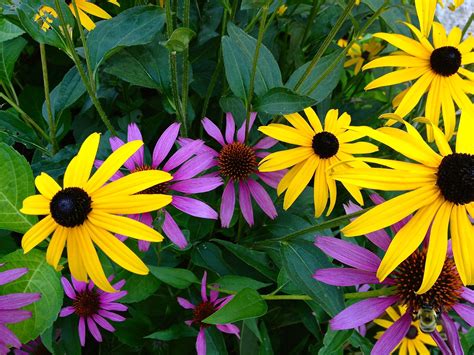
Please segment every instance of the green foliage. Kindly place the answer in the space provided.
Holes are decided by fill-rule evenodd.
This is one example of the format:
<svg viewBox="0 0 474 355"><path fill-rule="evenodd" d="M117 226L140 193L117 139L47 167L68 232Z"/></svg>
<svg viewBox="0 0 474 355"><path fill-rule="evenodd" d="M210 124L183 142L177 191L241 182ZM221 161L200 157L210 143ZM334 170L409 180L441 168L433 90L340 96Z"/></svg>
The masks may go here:
<svg viewBox="0 0 474 355"><path fill-rule="evenodd" d="M2 42L7 41L22 35L24 32L22 29L3 18L0 18L0 42Z"/></svg>
<svg viewBox="0 0 474 355"><path fill-rule="evenodd" d="M10 82L13 72L14 66L17 60L26 44L26 40L20 37L18 37L13 39L5 41L0 42L0 82L6 85L11 85Z"/></svg>
<svg viewBox="0 0 474 355"><path fill-rule="evenodd" d="M199 283L199 281L195 275L191 271L184 269L175 268L167 267L161 267L149 266L151 273L159 280L174 287L179 289L183 289L188 288L191 284L195 283Z"/></svg>
<svg viewBox="0 0 474 355"><path fill-rule="evenodd" d="M306 96L299 95L289 89L281 87L282 88L273 88L258 98L255 104L255 109L259 112L264 112L270 114L279 114L279 115L292 113L300 111L307 107L309 107L316 101Z"/></svg>

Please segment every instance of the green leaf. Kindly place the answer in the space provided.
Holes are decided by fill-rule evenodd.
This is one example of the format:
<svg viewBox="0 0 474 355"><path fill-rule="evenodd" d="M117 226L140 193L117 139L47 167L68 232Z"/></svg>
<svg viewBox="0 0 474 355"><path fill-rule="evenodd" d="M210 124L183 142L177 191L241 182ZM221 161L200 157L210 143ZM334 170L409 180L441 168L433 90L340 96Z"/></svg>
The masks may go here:
<svg viewBox="0 0 474 355"><path fill-rule="evenodd" d="M165 17L164 10L158 6L147 5L133 7L122 12L118 15L109 20L99 22L94 30L90 32L87 38L87 44L89 48L91 65L95 73L104 59L111 55L115 51L122 47L126 47L150 43L158 32L162 29L165 22Z"/></svg>
<svg viewBox="0 0 474 355"><path fill-rule="evenodd" d="M13 139L24 142L27 141L32 143L30 144L37 144L38 140L35 131L20 118L18 113L14 109L10 109L6 111L0 111L0 129L3 129L11 135Z"/></svg>
<svg viewBox="0 0 474 355"><path fill-rule="evenodd" d="M1 18L0 21L0 42L7 41L17 37L25 33L22 29L3 18Z"/></svg>
<svg viewBox="0 0 474 355"><path fill-rule="evenodd" d="M267 304L258 293L257 291L249 288L245 288L236 294L229 303L228 303L222 308L217 311L210 316L202 321L209 324L219 324L232 323L241 320L263 316L267 311Z"/></svg>
<svg viewBox="0 0 474 355"><path fill-rule="evenodd" d="M37 337L47 329L51 327L53 323L57 318L63 302L63 291L60 281L60 273L55 271L46 261L45 257L45 253L38 250L32 250L28 254L24 255L22 250L18 250L3 257L0 261L6 265L0 269L3 271L10 269L25 267L29 270L27 274L16 280L1 287L0 294L4 295L12 293L41 293L41 299L28 306L23 308L32 312L32 317L24 321L14 324L8 324L8 327L15 333L23 344Z"/></svg>
<svg viewBox="0 0 474 355"><path fill-rule="evenodd" d="M317 269L331 267L332 265L324 254L310 242L301 240L302 241L294 241L290 243L282 243L281 250L281 254L283 265L287 272L290 278L299 289L310 296L327 312L333 317L344 308L343 294L340 289L325 284L315 280L311 277Z"/></svg>
<svg viewBox="0 0 474 355"><path fill-rule="evenodd" d="M12 148L4 143L0 143L0 229L5 229L23 233L27 231L36 222L36 217L22 214L19 210L22 206L22 203L25 198L35 193L33 182L33 175L30 167L26 159Z"/></svg>
<svg viewBox="0 0 474 355"><path fill-rule="evenodd" d="M150 272L159 280L176 288L183 289L188 288L191 284L200 282L196 276L190 270L177 268L165 267L157 267L148 265Z"/></svg>
<svg viewBox="0 0 474 355"><path fill-rule="evenodd" d="M280 87L271 89L261 96L257 98L254 108L255 111L260 112L264 112L270 114L279 114L279 115L292 113L300 111L314 104L315 100L309 97L297 94L288 88Z"/></svg>
<svg viewBox="0 0 474 355"><path fill-rule="evenodd" d="M157 331L147 336L144 338L154 339L164 341L168 341L182 338L187 337L194 337L197 335L197 331L195 329L184 324L173 324L170 328L163 330Z"/></svg>
<svg viewBox="0 0 474 355"><path fill-rule="evenodd" d="M20 37L11 40L0 42L0 82L5 83L5 84L10 82L13 72L14 66L18 58L26 44L26 40Z"/></svg>
<svg viewBox="0 0 474 355"><path fill-rule="evenodd" d="M270 283L263 283L253 279L247 277L234 275L226 275L214 282L219 285L219 288L235 291L240 291L245 288L250 288L256 290L271 285Z"/></svg>
<svg viewBox="0 0 474 355"><path fill-rule="evenodd" d="M335 331L328 329L328 330L324 337L323 342L324 345L317 354L321 355L328 355L343 354L343 347L352 334L353 330Z"/></svg>
<svg viewBox="0 0 474 355"><path fill-rule="evenodd" d="M127 303L132 303L139 302L146 299L155 293L159 287L160 283L154 276L150 274L146 275L139 275L130 273L124 270L125 271L119 272L115 280L118 281L125 278L126 279L126 283L122 290L127 290L127 295L119 300L120 302Z"/></svg>
<svg viewBox="0 0 474 355"><path fill-rule="evenodd" d="M206 335L206 340L207 350L206 355L226 355L228 354L226 346L224 339L223 333L218 330L218 329L214 327L210 327L205 329Z"/></svg>
<svg viewBox="0 0 474 355"><path fill-rule="evenodd" d="M170 51L181 52L188 48L189 43L196 34L194 31L189 28L184 27L180 27L175 29L168 40L162 44Z"/></svg>
<svg viewBox="0 0 474 355"><path fill-rule="evenodd" d="M230 88L235 95L245 101L249 90L253 59L255 53L256 43L256 39L247 34L243 30L229 22L228 29L229 36L222 37L222 46L226 77ZM254 91L259 97L272 88L282 86L282 80L280 70L278 64L270 51L262 44L260 48L255 77L255 82Z"/></svg>
<svg viewBox="0 0 474 355"><path fill-rule="evenodd" d="M356 331L354 331L351 336L350 339L351 344L355 347L359 348L362 352L364 355L368 355L370 354L373 347L372 343L369 339L364 336L363 336Z"/></svg>
<svg viewBox="0 0 474 355"><path fill-rule="evenodd" d="M242 0L241 6L240 9L242 10L255 9L259 9L264 5L266 4L267 0Z"/></svg>

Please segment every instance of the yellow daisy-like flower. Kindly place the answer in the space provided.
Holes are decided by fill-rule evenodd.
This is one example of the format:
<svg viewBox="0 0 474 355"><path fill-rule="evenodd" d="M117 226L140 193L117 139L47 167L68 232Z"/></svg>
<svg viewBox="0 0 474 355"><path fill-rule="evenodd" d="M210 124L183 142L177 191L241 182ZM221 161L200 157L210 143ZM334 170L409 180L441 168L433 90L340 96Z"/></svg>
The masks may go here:
<svg viewBox="0 0 474 355"><path fill-rule="evenodd" d="M361 45L355 42L348 51L347 55L351 58L344 63L344 67L349 67L355 65L354 72L355 76L359 73L361 68L365 61L369 61L373 60L384 47L382 46L380 42L373 38L365 42Z"/></svg>
<svg viewBox="0 0 474 355"><path fill-rule="evenodd" d="M277 14L280 16L281 16L285 13L288 8L288 6L284 4L285 5L281 5L277 10Z"/></svg>
<svg viewBox="0 0 474 355"><path fill-rule="evenodd" d="M98 6L86 0L65 0L73 15L76 16L76 12L73 5L72 1L75 1L77 8L79 16L80 23L89 31L94 29L96 25L88 15L92 15L102 19L110 19L112 16ZM117 6L121 6L120 5L117 0L108 0L108 2L113 4Z"/></svg>
<svg viewBox="0 0 474 355"><path fill-rule="evenodd" d="M384 67L400 67L402 68L377 78L366 86L366 90L398 84L416 79L415 83L398 95L393 101L396 114L403 118L417 105L423 95L427 92L425 116L438 127L440 113L442 112L444 120L444 131L448 141L452 136L456 125L455 103L459 108L464 109L472 105L468 95L474 93L474 73L464 68L463 65L474 63L474 37L470 36L465 40L461 41L462 33L461 29L454 27L448 35L441 24L432 22L436 5L435 1L424 1L416 1L418 17L420 22L420 30L410 24L406 24L416 36L417 40L399 34L377 33L372 36L385 40L401 50L387 56L375 59L363 67L363 70ZM428 141L433 141L432 127L428 126ZM430 32L431 26L433 30L433 46L427 38Z"/></svg>
<svg viewBox="0 0 474 355"><path fill-rule="evenodd" d="M417 163L393 160L372 158L360 158L365 161L388 167L380 168L348 169L344 171L334 171L332 177L337 180L365 188L389 191L409 191L378 205L341 230L347 236L356 236L366 234L389 226L416 212L413 217L394 237L385 255L377 272L377 277L382 281L402 262L414 252L423 241L431 225L431 231L422 284L417 293L422 294L428 291L436 281L442 270L448 246L448 226L450 230L454 260L464 286L474 282L474 229L467 214L474 218L474 141L472 135L474 131L474 107L469 111L463 111L457 136L455 152L451 149L446 138L438 128L432 125L435 140L439 153L435 152L423 139L413 126L403 120L408 132L390 127L385 127L375 130L369 127L350 127L353 132L366 135L390 147Z"/></svg>
<svg viewBox="0 0 474 355"><path fill-rule="evenodd" d="M41 28L44 32L48 31L52 27L50 25L54 20L54 19L58 17L57 12L52 8L48 6L41 6L38 11L38 12L34 17L34 21L39 24Z"/></svg>
<svg viewBox="0 0 474 355"><path fill-rule="evenodd" d="M452 2L449 1L445 3L447 4L447 5L450 10L453 11L457 8L461 6L464 2L464 0L455 0ZM442 0L438 0L438 2L443 8L445 4L444 3Z"/></svg>
<svg viewBox="0 0 474 355"><path fill-rule="evenodd" d="M399 348L399 355L415 355L420 354L425 355L429 355L430 351L428 350L427 345L436 347L437 345L430 335L422 332L418 320L412 322L406 335L393 351L392 354ZM398 312L392 307L387 308L386 312L391 319L379 318L374 320L374 323L386 329L392 326L406 311L406 307L398 306ZM379 339L386 331L380 331L375 334L375 339ZM441 332L442 326L438 325L437 330Z"/></svg>
<svg viewBox="0 0 474 355"><path fill-rule="evenodd" d="M62 189L48 174L43 173L36 177L35 184L40 194L28 197L23 202L22 213L30 215L45 215L45 217L27 231L22 239L22 246L26 254L53 233L47 249L46 259L49 264L56 268L66 244L70 272L75 279L87 282L88 275L97 286L108 292L115 292L104 273L94 243L108 256L118 264L131 272L144 275L148 273L148 268L128 247L117 239L111 232L143 240L158 242L163 240L162 235L144 224L121 215L147 212L159 209L171 203L171 196L159 194L149 195L136 193L158 184L171 180L172 176L168 173L155 170L137 172L105 185L111 176L143 145L143 141L133 141L124 145L111 154L90 178L91 171L100 141L100 134L94 132L83 143L77 155L71 161L66 170Z"/></svg>
<svg viewBox="0 0 474 355"><path fill-rule="evenodd" d="M259 131L273 138L299 147L273 153L264 158L261 162L259 168L260 172L267 172L276 171L292 167L281 180L277 188L278 196L286 191L283 207L286 211L303 191L314 176L314 200L316 217L320 217L326 207L329 198L328 216L332 211L336 201L336 182L327 173L329 167L335 164L340 164L335 168L352 167L363 168L369 166L360 161L354 161L352 154L362 154L375 152L379 149L373 144L366 142L352 142L364 136L346 129L350 126L351 118L347 113L343 113L340 117L337 109L329 110L325 118L325 124L323 129L320 119L312 108L305 108L305 113L309 121L309 125L300 114L295 113L284 116L292 126L280 124L273 124L259 127ZM344 182L343 184L359 204L363 204L363 199L359 188ZM353 162L340 163L349 160Z"/></svg>

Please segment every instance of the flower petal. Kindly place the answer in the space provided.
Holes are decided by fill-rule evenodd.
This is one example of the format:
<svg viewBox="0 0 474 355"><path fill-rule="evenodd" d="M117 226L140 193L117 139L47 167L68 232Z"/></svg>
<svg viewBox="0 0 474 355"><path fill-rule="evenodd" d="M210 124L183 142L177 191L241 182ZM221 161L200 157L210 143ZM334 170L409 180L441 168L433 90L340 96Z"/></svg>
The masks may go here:
<svg viewBox="0 0 474 355"><path fill-rule="evenodd" d="M208 118L206 117L201 121L204 129L207 133L207 134L213 138L220 144L223 146L226 144L224 140L224 138L221 132L217 126Z"/></svg>
<svg viewBox="0 0 474 355"><path fill-rule="evenodd" d="M154 148L152 158L152 167L155 168L160 165L169 153L171 149L175 143L179 133L180 128L180 124L176 123L173 123L164 131L158 140Z"/></svg>
<svg viewBox="0 0 474 355"><path fill-rule="evenodd" d="M50 201L42 195L33 195L28 197L23 200L23 206L20 210L21 213L31 215L46 215L50 213Z"/></svg>
<svg viewBox="0 0 474 355"><path fill-rule="evenodd" d="M40 193L42 195L48 199L51 200L57 192L61 190L61 188L55 180L46 173L43 172L38 176L35 179L35 185L38 190Z"/></svg>
<svg viewBox="0 0 474 355"><path fill-rule="evenodd" d="M225 138L228 144L230 144L234 141L235 127L235 122L233 116L231 112L227 112L226 115L226 121Z"/></svg>
<svg viewBox="0 0 474 355"><path fill-rule="evenodd" d="M171 204L176 208L185 213L195 217L209 219L217 219L218 217L217 212L205 203L199 200L193 198L181 196L173 196L173 200Z"/></svg>
<svg viewBox="0 0 474 355"><path fill-rule="evenodd" d="M252 179L248 179L247 183L251 194L257 203L267 216L268 216L273 220L277 215L276 209L271 198L265 189L258 183Z"/></svg>
<svg viewBox="0 0 474 355"><path fill-rule="evenodd" d="M410 312L407 312L390 326L376 343L372 351L373 354L390 354L400 343L407 333L410 327L412 321Z"/></svg>
<svg viewBox="0 0 474 355"><path fill-rule="evenodd" d="M349 268L330 268L328 269L318 269L313 276L313 278L319 281L330 285L337 286L352 286L370 283L371 284L378 284L379 282L376 276L375 272L366 271L357 269Z"/></svg>
<svg viewBox="0 0 474 355"><path fill-rule="evenodd" d="M179 227L170 214L166 211L164 211L165 218L162 226L163 232L171 241L181 249L187 248L188 243L183 233Z"/></svg>
<svg viewBox="0 0 474 355"><path fill-rule="evenodd" d="M220 208L220 212L221 226L224 228L228 228L230 224L234 212L235 206L235 192L234 183L231 179L225 187L222 195Z"/></svg>
<svg viewBox="0 0 474 355"><path fill-rule="evenodd" d="M31 227L24 235L21 242L25 254L35 247L49 236L59 226L52 217L51 215L48 215Z"/></svg>

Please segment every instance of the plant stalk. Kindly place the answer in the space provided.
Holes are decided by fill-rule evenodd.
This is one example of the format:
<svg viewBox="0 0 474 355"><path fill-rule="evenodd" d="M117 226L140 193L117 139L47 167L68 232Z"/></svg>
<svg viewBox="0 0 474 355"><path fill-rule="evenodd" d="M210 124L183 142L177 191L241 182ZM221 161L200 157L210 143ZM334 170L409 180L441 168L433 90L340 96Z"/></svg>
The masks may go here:
<svg viewBox="0 0 474 355"><path fill-rule="evenodd" d="M396 287L394 286L392 287L386 287L375 290L365 292L361 292L347 293L344 295L345 299L360 299L371 298L381 296L387 296L392 295L396 292Z"/></svg>
<svg viewBox="0 0 474 355"><path fill-rule="evenodd" d="M182 89L182 103L183 125L183 129L184 137L188 136L187 135L187 129L186 125L187 121L187 110L189 90L189 44L183 52L183 66ZM190 21L190 0L184 0L183 19L183 26L189 29Z"/></svg>

